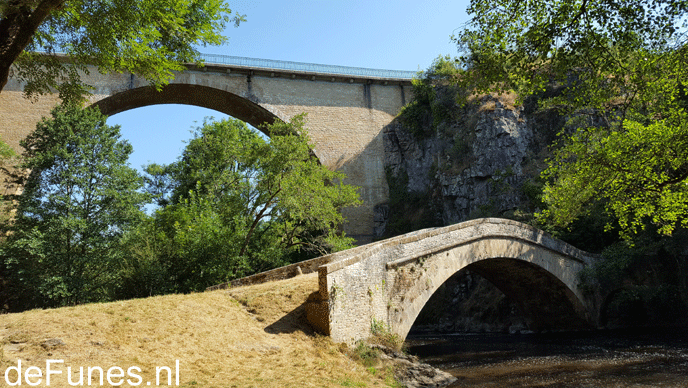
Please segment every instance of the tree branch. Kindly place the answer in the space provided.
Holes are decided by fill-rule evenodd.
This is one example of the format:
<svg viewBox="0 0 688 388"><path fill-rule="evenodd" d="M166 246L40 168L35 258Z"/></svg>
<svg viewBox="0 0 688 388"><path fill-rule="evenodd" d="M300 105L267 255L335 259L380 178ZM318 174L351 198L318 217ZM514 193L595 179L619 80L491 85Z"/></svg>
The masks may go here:
<svg viewBox="0 0 688 388"><path fill-rule="evenodd" d="M258 215L255 218L245 238L244 243L239 253L239 257L242 257L245 253L251 238L257 226L261 219L265 216L265 212L269 209L272 202L277 196L280 193L281 189L280 187L266 202L265 205Z"/></svg>

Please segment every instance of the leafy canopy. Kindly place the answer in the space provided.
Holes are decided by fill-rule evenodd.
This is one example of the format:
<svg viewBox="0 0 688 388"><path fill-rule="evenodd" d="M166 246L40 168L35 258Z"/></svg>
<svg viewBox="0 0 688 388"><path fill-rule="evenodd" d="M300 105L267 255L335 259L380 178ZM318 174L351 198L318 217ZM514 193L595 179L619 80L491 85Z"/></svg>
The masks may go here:
<svg viewBox="0 0 688 388"><path fill-rule="evenodd" d="M128 166L128 158L132 151L131 145L120 139L119 128L106 125L104 116L98 110L81 108L75 105L62 105L53 109L51 118L43 119L21 145L24 149L21 171L30 171L18 177L25 188L16 199L16 217L9 225L9 237L2 250L4 263L19 297L18 307L46 307L105 300L117 266L123 255L117 243L124 232L143 217L141 206L149 200L149 196L141 191L143 181L136 171Z"/></svg>
<svg viewBox="0 0 688 388"><path fill-rule="evenodd" d="M238 277L280 266L288 263L350 247L352 240L340 234L339 229L344 221L340 211L342 207L360 204L355 187L343 184L344 175L323 167L312 154L308 136L304 128L304 116L296 116L290 123L278 122L269 126L270 140L265 140L241 121L229 119L217 122L207 122L199 128L177 162L166 166L152 165L147 167L149 190L158 196L158 203L165 206L156 213L156 227L163 232L173 248L162 254L161 258L175 275L181 291L196 290Z"/></svg>
<svg viewBox="0 0 688 388"><path fill-rule="evenodd" d="M545 90L551 98L539 100L542 108L554 107L567 114L570 120L544 174L549 182L545 187L544 198L549 207L541 213L541 219L559 225L566 225L590 208L591 201L602 201L618 221L623 236L630 237L648 223L657 224L659 233L670 234L677 225L688 226L688 161L684 151L688 146L688 134L685 86L688 80L685 31L688 2L684 0L603 0L495 1L473 0L468 10L474 15L470 23L454 38L463 53L459 60L466 70L458 82L479 92L515 90L522 96L544 96Z"/></svg>
<svg viewBox="0 0 688 388"><path fill-rule="evenodd" d="M621 2L614 0L549 0L543 1L521 0L514 1L504 0L491 1L472 0L468 12L474 16L463 30L453 37L461 50L460 63L472 71L465 75L464 81L482 92L513 89L525 96L543 90L560 81L567 89L567 96L574 99L569 103L583 104L587 107L602 107L612 99L623 97L632 98L634 93L642 92L645 81L657 80L662 74L659 62L681 47L683 38L679 32L684 23L688 4L685 0L629 0Z"/></svg>
<svg viewBox="0 0 688 388"><path fill-rule="evenodd" d="M50 92L51 88L59 90L63 99L78 98L88 91L89 86L81 83L78 72L87 70L86 64L92 64L102 73L128 71L141 76L156 86L165 85L172 77L172 71L183 69L183 63L196 62L198 57L197 46L224 44L226 38L220 35L228 22L240 23L244 16L231 16L231 11L224 0L42 0L10 0L0 2L0 91L5 86L10 70L13 76L26 83L25 93L29 96ZM67 54L67 62L55 55L55 51Z"/></svg>

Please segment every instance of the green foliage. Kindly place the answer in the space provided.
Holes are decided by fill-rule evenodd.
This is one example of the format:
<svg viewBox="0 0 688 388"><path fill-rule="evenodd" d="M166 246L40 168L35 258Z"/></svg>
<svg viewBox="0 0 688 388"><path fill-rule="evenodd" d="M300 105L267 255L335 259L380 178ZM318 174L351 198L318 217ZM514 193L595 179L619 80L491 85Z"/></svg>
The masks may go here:
<svg viewBox="0 0 688 388"><path fill-rule="evenodd" d="M460 72L455 62L448 56L440 56L434 60L428 70L419 73L417 77L412 81L413 99L410 103L403 107L400 116L402 121L417 139L422 139L432 134L440 123L450 118L455 104L454 92L438 92L438 87L449 88Z"/></svg>
<svg viewBox="0 0 688 388"><path fill-rule="evenodd" d="M539 178L526 180L521 187L521 191L526 199L526 207L533 209L542 208L544 204L542 201L542 192L543 184Z"/></svg>
<svg viewBox="0 0 688 388"><path fill-rule="evenodd" d="M685 322L688 318L685 313L688 302L688 261L685 255L688 233L687 229L678 229L673 237L668 237L657 234L654 230L643 231L634 236L633 241L620 241L607 245L602 254L602 260L584 270L581 277L581 285L583 290L597 293L606 298L602 313L606 315L611 325L634 325L639 323L662 324Z"/></svg>
<svg viewBox="0 0 688 388"><path fill-rule="evenodd" d="M164 233L156 226L154 217L147 217L141 222L127 230L120 241L120 249L124 252L122 260L118 262L116 268L118 275L118 280L113 295L114 299L127 299L172 293L177 291L176 281L179 276L175 276L169 265L159 258L168 257L173 248Z"/></svg>
<svg viewBox="0 0 688 388"><path fill-rule="evenodd" d="M0 141L0 162L1 160L3 166L8 164L7 161L12 159L16 157L16 152L6 143L2 141Z"/></svg>
<svg viewBox="0 0 688 388"><path fill-rule="evenodd" d="M25 92L30 97L57 89L63 99L80 98L91 87L80 82L78 72L86 70L86 64L93 64L102 73L128 71L141 76L156 86L165 85L172 77L172 71L181 70L184 64L197 62L199 46L222 44L227 39L220 35L228 22L240 23L244 16L231 16L231 12L224 0L185 0L61 1L48 0L39 2L14 1L3 2L0 11L0 31L4 32L0 41L0 91L5 84L7 71L14 62L14 76L26 83ZM54 56L54 52L65 52L69 60L65 62ZM45 52L51 55L38 54L34 52Z"/></svg>
<svg viewBox="0 0 688 388"><path fill-rule="evenodd" d="M624 289L614 295L605 312L608 316L606 324L629 326L644 325L648 324L648 315L644 299L645 290L641 288ZM613 321L609 323L609 317Z"/></svg>
<svg viewBox="0 0 688 388"><path fill-rule="evenodd" d="M168 270L178 291L185 292L202 290L209 286L264 269L255 257L253 264L249 265L247 257L240 255L241 242L240 238L245 230L231 223L231 220L226 220L213 202L206 196L201 196L191 191L188 196L158 212L155 219L165 232L169 245L174 248L164 251L159 258Z"/></svg>
<svg viewBox="0 0 688 388"><path fill-rule="evenodd" d="M371 343L385 346L390 349L398 351L401 350L403 341L401 341L398 335L390 333L389 329L383 322L373 319L371 323L371 329L373 336L366 341L358 341L353 349L349 349L346 353L349 357L363 365L372 374L384 379L386 385L392 387L400 387L403 385L395 378L394 365L389 365L385 366L382 357L384 353L381 349L371 346Z"/></svg>
<svg viewBox="0 0 688 388"><path fill-rule="evenodd" d="M401 350L403 344L403 340L396 333L392 333L388 325L381 321L373 318L371 322L371 332L372 336L371 341L378 344L385 346L391 349L397 350Z"/></svg>
<svg viewBox="0 0 688 388"><path fill-rule="evenodd" d="M688 176L688 127L667 124L663 119L646 125L626 120L621 130L580 130L568 138L567 144L555 152L549 168L543 174L554 182L545 187L543 198L551 206L541 214L560 226L568 224L576 217L586 212L587 204L593 200L605 199L607 211L615 216L625 237L630 238L649 222L657 226L659 233L669 235L677 225L688 226L688 187L685 181Z"/></svg>
<svg viewBox="0 0 688 388"><path fill-rule="evenodd" d="M287 123L279 122L267 127L273 137L268 142L240 121L228 120L204 124L189 143L179 161L168 166L148 165L147 192L143 192L143 179L125 163L132 150L129 144L120 140L119 128L105 125L105 118L97 111L67 104L56 108L51 119L42 121L22 145L25 149L20 170L29 174L16 176L24 191L17 199L17 218L5 227L10 238L2 247L2 302L10 296L11 309L57 306L168 293L198 291L222 282L352 246L353 240L339 232L343 220L341 208L360 204L356 188L342 183L345 177L322 166L312 153L302 115ZM150 218L141 211L141 205L154 198L162 207Z"/></svg>
<svg viewBox="0 0 688 388"><path fill-rule="evenodd" d="M594 253L600 253L610 246L619 242L620 238L618 228L613 219L605 210L605 206L603 202L597 202L592 204L587 214L581 215L565 227L560 227L545 223L540 223L541 219L537 219L535 224L550 233L555 237L563 240L583 250ZM610 229L609 224L614 226Z"/></svg>
<svg viewBox="0 0 688 388"><path fill-rule="evenodd" d="M454 143L449 154L453 159L458 160L468 160L472 155L472 150L471 143L470 134L465 133L465 131L459 131L454 137Z"/></svg>
<svg viewBox="0 0 688 388"><path fill-rule="evenodd" d="M150 255L159 250L158 259L178 291L185 292L203 289L208 286L351 246L353 240L338 232L343 220L340 210L346 206L355 206L360 203L355 188L342 183L344 175L323 167L312 154L302 115L287 123L279 122L267 127L271 137L268 142L238 119L204 123L186 147L179 161L167 166L152 165L147 167L149 189L164 207L155 213L155 221L136 234L158 236L167 243L155 243L154 250L143 249L136 244L146 242L139 237L132 238L131 250L143 252L138 261L147 262Z"/></svg>
<svg viewBox="0 0 688 388"><path fill-rule="evenodd" d="M467 71L457 82L478 92L514 90L523 96L537 95L553 87L561 91L540 103L544 106L556 108L571 118L544 176L548 179L542 199L550 206L542 213L541 220L562 226L568 224L588 210L591 202L602 201L618 223L621 234L628 239L650 224L657 226L657 233L670 234L678 226L686 226L688 213L685 184L688 174L688 160L683 152L688 146L684 86L688 82L687 51L685 37L680 31L688 6L684 1L665 0L620 2L605 0L584 1L578 0L528 2L472 0L469 10L474 16L469 26L455 37L463 52L460 61Z"/></svg>
<svg viewBox="0 0 688 388"><path fill-rule="evenodd" d="M6 177L12 174L17 162L17 155L15 151L6 143L0 139L0 170ZM11 204L3 202L5 199L3 194L0 194L0 219L3 220L8 217L7 215L8 211L7 207L11 207ZM2 191L7 192L7 187Z"/></svg>
<svg viewBox="0 0 688 388"><path fill-rule="evenodd" d="M119 128L106 125L104 116L97 110L83 109L74 105L64 105L54 108L51 118L42 120L21 145L24 149L21 171L30 172L17 177L24 187L23 193L16 198L16 219L8 225L9 237L2 250L4 264L18 299L12 308L60 306L107 299L115 281L116 263L123 258L118 245L120 236L143 217L141 206L148 200L148 196L138 191L142 186L142 178L126 164L133 147L120 139Z"/></svg>
<svg viewBox="0 0 688 388"><path fill-rule="evenodd" d="M664 285L648 286L643 285L639 286L632 286L620 289L610 295L604 306L604 323L607 327L655 325L674 325L685 324L687 318L685 314L686 305L682 299L678 288L674 285Z"/></svg>
<svg viewBox="0 0 688 388"><path fill-rule="evenodd" d="M359 362L367 368L374 367L379 363L379 359L382 352L378 349L373 348L364 342L360 341L356 343L356 346L349 354L352 359Z"/></svg>
<svg viewBox="0 0 688 388"><path fill-rule="evenodd" d="M473 16L467 27L453 37L461 51L460 62L469 72L459 81L482 94L496 89L517 91L522 97L545 90L554 82L567 88L566 99L571 102L597 108L611 99L618 98L620 90L628 91L628 98L635 98L632 94L643 88L646 81L657 80L643 76L661 73L657 56L669 53L677 42L678 32L688 4L680 0L630 0L622 2L606 0L552 0L535 2L500 0L496 1L472 0L467 12Z"/></svg>

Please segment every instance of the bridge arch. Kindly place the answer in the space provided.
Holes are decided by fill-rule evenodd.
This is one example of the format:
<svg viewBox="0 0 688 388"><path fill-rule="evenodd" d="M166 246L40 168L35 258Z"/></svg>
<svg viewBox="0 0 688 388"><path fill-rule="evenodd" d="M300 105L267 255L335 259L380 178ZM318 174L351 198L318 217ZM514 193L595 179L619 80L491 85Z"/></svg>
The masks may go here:
<svg viewBox="0 0 688 388"><path fill-rule="evenodd" d="M389 326L395 328L396 333L404 337L410 330L421 311L444 282L457 273L469 270L478 274L490 282L514 302L525 319L528 328L535 331L577 329L588 326L585 307L575 291L559 277L557 271L552 272L541 265L545 262L552 268L556 258L551 256L546 258L547 252L539 252L540 259L532 263L528 254L518 257L506 257L502 254L494 252L487 256L473 256L466 261L459 258L468 251L480 249L485 245L496 246L501 245L494 240L487 244L473 242L459 252L448 251L442 260L460 261L456 263L444 263L446 268L433 268L433 263L426 262L404 270L411 273L416 272L420 274L408 287L389 296L395 310L389 317ZM512 247L510 251L538 251L534 246ZM412 296L418 294L417 299L405 304ZM402 269L399 276L409 277Z"/></svg>
<svg viewBox="0 0 688 388"><path fill-rule="evenodd" d="M335 254L328 259L329 263L319 268L319 292L309 305L309 319L314 326L328 333L338 342L350 342L370 336L371 322L376 321L386 324L393 333L405 338L421 310L441 284L454 274L465 269L473 270L494 284L515 301L531 320L530 324L533 329L568 329L592 325L596 313L592 305L578 287L578 274L596 258L537 229L514 221L490 218L470 221L446 227L420 231Z"/></svg>
<svg viewBox="0 0 688 388"><path fill-rule="evenodd" d="M228 91L209 86L186 83L173 83L165 86L159 91L151 86L145 86L129 89L112 94L95 102L91 105L99 108L102 113L109 116L129 110L152 105L165 104L177 104L192 105L210 109L229 115L252 125L265 133L265 123L273 123L277 118L284 119L258 104L250 100Z"/></svg>

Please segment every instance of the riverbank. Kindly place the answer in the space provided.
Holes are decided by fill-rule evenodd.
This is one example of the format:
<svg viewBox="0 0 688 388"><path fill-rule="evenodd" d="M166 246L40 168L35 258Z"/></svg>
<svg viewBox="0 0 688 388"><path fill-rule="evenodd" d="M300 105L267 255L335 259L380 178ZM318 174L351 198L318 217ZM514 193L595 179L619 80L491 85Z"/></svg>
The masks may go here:
<svg viewBox="0 0 688 388"><path fill-rule="evenodd" d="M183 295L171 295L124 301L0 315L0 378L4 378L4 372L21 364L22 374L31 366L37 367L28 373L34 376L39 369L43 377L28 377L34 382L41 378L45 387L47 360L63 361L50 363L51 373L51 387L68 387L67 367L71 367L71 381L78 381L79 368L83 367L84 386L88 385L86 380L88 368L93 368L93 384L98 385L99 368L103 370L105 385L109 376L113 381L156 385L156 376L165 384L169 374L173 386L177 377L181 387L356 387L378 387L395 386L387 376L354 361L342 352L342 347L315 333L302 321L303 307L308 295L317 289L317 273L265 284L220 291ZM9 374L12 381L18 378L13 368Z"/></svg>

